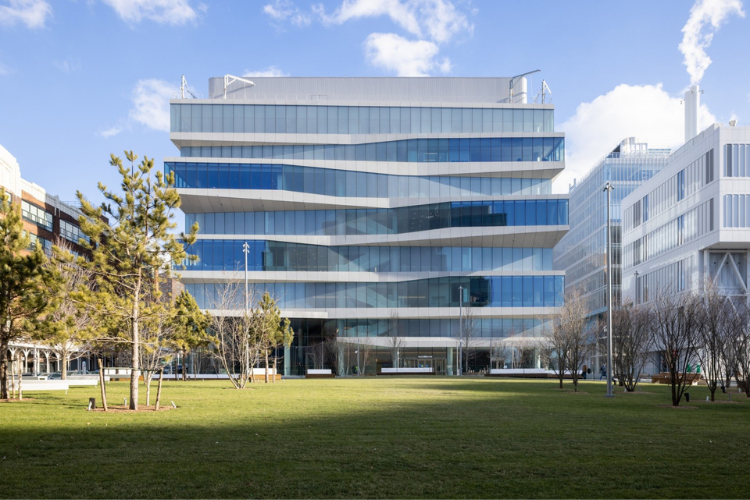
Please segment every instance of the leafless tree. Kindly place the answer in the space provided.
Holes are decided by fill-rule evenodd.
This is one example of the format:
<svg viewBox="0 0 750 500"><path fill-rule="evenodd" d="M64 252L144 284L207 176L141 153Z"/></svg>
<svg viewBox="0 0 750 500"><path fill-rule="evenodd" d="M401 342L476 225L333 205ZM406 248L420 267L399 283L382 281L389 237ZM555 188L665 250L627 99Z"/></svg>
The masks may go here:
<svg viewBox="0 0 750 500"><path fill-rule="evenodd" d="M252 368L259 360L260 352L252 336L254 329L252 324L253 316L245 313L243 308L245 301L244 285L237 280L231 280L221 286L217 286L215 296L209 301L209 305L215 312L212 316L211 328L216 338L214 353L235 388L244 389L252 376ZM254 295L251 290L248 300L250 304ZM237 309L244 311L241 315L235 316Z"/></svg>
<svg viewBox="0 0 750 500"><path fill-rule="evenodd" d="M655 361L657 365L661 361L669 374L671 390L672 406L678 406L687 387L690 382L688 375L688 367L695 364L697 347L700 343L700 312L701 306L700 299L691 291L673 293L669 287L650 291L653 298L650 304L651 316L651 333L653 337L653 344L657 357Z"/></svg>
<svg viewBox="0 0 750 500"><path fill-rule="evenodd" d="M319 342L308 347L308 352L312 359L314 369L323 369L326 362L326 346L325 342Z"/></svg>
<svg viewBox="0 0 750 500"><path fill-rule="evenodd" d="M462 374L468 371L469 366L472 361L476 360L478 343L478 322L472 307L465 307L463 314L463 331L459 331L459 341L462 345L462 353L463 357L462 361L464 369L460 370Z"/></svg>
<svg viewBox="0 0 750 500"><path fill-rule="evenodd" d="M43 328L38 332L43 335L43 340L57 356L61 363L61 378L66 380L68 366L70 362L86 355L92 348L90 329L93 318L89 310L76 300L73 293L83 287L89 288L94 285L91 271L82 266L76 264L71 245L65 240L60 239L52 249L52 258L48 259L45 265L60 276L61 282L59 305L48 316Z"/></svg>
<svg viewBox="0 0 750 500"><path fill-rule="evenodd" d="M391 353L391 357L394 369L400 367L401 363L400 357L401 351L404 346L403 330L404 326L397 311L393 311L390 316L389 321L389 336L387 339L387 345Z"/></svg>
<svg viewBox="0 0 750 500"><path fill-rule="evenodd" d="M358 349L361 356L361 366L358 367L359 372L363 375L366 375L366 369L368 364L370 360L373 349L373 342L371 337L366 336L358 338Z"/></svg>
<svg viewBox="0 0 750 500"><path fill-rule="evenodd" d="M631 302L612 310L613 375L628 392L633 392L637 385L644 366L648 360L652 350L652 337L650 329L651 314L647 308L635 308Z"/></svg>
<svg viewBox="0 0 750 500"><path fill-rule="evenodd" d="M152 317L141 325L141 336L140 365L142 369L144 384L146 388L146 405L150 405L150 398L151 384L154 376L162 371L165 364L172 360L174 353L171 343L175 333L175 325L170 319L171 310L165 308L161 313Z"/></svg>
<svg viewBox="0 0 750 500"><path fill-rule="evenodd" d="M560 388L562 388L565 372L570 370L574 385L574 391L578 390L578 379L581 368L594 346L591 336L586 327L588 312L586 302L578 291L573 290L565 293L565 302L553 319L552 330L548 339L549 347L547 348L550 353L555 354L558 359L558 365L556 371L559 380Z"/></svg>
<svg viewBox="0 0 750 500"><path fill-rule="evenodd" d="M734 371L733 376L735 377L738 387L745 392L746 396L750 398L750 310L744 303L736 306L736 312L732 324L732 331L730 343L731 347L731 352L734 363L733 367Z"/></svg>
<svg viewBox="0 0 750 500"><path fill-rule="evenodd" d="M698 353L705 380L710 393L711 402L715 400L715 391L722 381L725 374L725 368L728 364L725 355L727 351L726 347L731 341L734 331L732 323L735 319L735 312L729 298L722 294L713 280L706 280L703 294L701 298L700 319L700 346Z"/></svg>

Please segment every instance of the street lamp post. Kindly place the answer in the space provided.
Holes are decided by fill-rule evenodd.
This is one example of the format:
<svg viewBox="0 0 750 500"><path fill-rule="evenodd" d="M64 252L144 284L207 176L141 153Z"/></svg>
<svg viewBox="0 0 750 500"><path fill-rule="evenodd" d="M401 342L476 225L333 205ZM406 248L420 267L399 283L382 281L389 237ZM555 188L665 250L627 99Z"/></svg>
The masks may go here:
<svg viewBox="0 0 750 500"><path fill-rule="evenodd" d="M248 242L244 242L242 249L245 256L245 267L244 271L245 291L245 314L244 321L247 322L248 320L249 302L248 277L248 255L250 250ZM246 364L248 372L249 377L252 370L249 365L249 349L246 345L245 349L246 355Z"/></svg>
<svg viewBox="0 0 750 500"><path fill-rule="evenodd" d="M607 390L606 397L614 397L613 393L612 374L613 370L612 357L612 280L612 253L611 216L610 212L611 208L611 191L615 188L607 181L604 190L607 194L607 248L606 252L607 262L607 358L607 365L606 369L607 375Z"/></svg>
<svg viewBox="0 0 750 500"><path fill-rule="evenodd" d="M242 250L245 256L244 280L245 282L245 314L247 317L249 307L249 303L248 280L248 263L249 245L246 241L243 245Z"/></svg>
<svg viewBox="0 0 750 500"><path fill-rule="evenodd" d="M458 376L462 376L462 357L463 335L464 334L463 327L462 311L463 303L463 292L464 288L461 286L459 286L459 333L458 366L457 372Z"/></svg>

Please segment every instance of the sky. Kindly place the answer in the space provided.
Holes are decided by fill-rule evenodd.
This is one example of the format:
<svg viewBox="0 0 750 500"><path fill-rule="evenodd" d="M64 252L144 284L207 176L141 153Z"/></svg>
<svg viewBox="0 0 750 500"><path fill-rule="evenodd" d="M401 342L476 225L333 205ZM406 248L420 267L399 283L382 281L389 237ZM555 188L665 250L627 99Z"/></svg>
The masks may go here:
<svg viewBox="0 0 750 500"><path fill-rule="evenodd" d="M121 156L124 149L154 159L160 169L164 158L180 154L169 140L168 99L175 96L183 74L197 97L206 97L208 78L226 74L272 76L510 76L541 69L528 83L532 97L540 89L542 77L548 83L556 113L556 129L566 132L566 171L555 181L554 192L566 193L573 178L580 178L624 137L636 136L653 147L679 148L684 136L682 97L692 83L702 87L700 127L737 118L740 126L750 124L750 26L743 0L631 0L625 3L592 1L417 0L0 0L0 143L19 160L23 177L65 200L75 200L76 189L98 203L98 181L115 188L119 175L108 163L111 152Z"/></svg>

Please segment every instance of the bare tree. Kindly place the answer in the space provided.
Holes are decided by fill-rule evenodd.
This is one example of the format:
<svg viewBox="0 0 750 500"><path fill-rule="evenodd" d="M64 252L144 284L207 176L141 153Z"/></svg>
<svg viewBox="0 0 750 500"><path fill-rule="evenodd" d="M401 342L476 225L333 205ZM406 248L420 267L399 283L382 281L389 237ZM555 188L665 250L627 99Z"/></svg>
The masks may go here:
<svg viewBox="0 0 750 500"><path fill-rule="evenodd" d="M253 319L250 314L242 314L238 317L233 314L236 310L241 309L245 299L244 294L244 285L236 280L232 280L216 288L215 296L209 301L211 308L216 311L211 318L211 328L215 336L215 354L234 387L238 389L244 389L252 376L252 367L258 362L260 351L251 335L254 330L252 323ZM253 293L248 292L251 296L246 299L251 303Z"/></svg>
<svg viewBox="0 0 750 500"><path fill-rule="evenodd" d="M52 257L45 262L45 266L61 278L61 287L58 301L59 305L50 312L42 326L34 336L47 344L61 362L61 378L66 380L68 366L70 362L86 355L92 348L90 327L94 319L87 308L74 298L74 292L83 287L90 288L94 285L91 271L82 266L76 264L71 245L66 240L59 240L52 250Z"/></svg>
<svg viewBox="0 0 750 500"><path fill-rule="evenodd" d="M372 338L367 336L358 338L359 345L358 349L361 355L361 359L362 365L358 369L362 375L366 375L366 368L370 360L373 349L373 343Z"/></svg>
<svg viewBox="0 0 750 500"><path fill-rule="evenodd" d="M478 333L478 322L472 307L465 307L462 320L463 324L463 331L459 331L459 341L462 345L462 366L461 373L464 374L468 369L471 361L475 360L477 356Z"/></svg>
<svg viewBox="0 0 750 500"><path fill-rule="evenodd" d="M397 311L392 311L389 320L389 336L387 339L387 345L391 353L391 357L394 369L400 367L400 357L401 351L404 346L403 331L404 326Z"/></svg>
<svg viewBox="0 0 750 500"><path fill-rule="evenodd" d="M308 348L308 352L312 360L314 369L323 369L326 361L326 346L325 342L318 342Z"/></svg>
<svg viewBox="0 0 750 500"><path fill-rule="evenodd" d="M676 293L667 288L652 292L653 300L650 305L652 319L651 324L651 333L653 337L653 345L657 356L656 363L662 362L670 376L672 406L678 406L689 383L688 368L691 363L695 363L697 346L700 342L700 299L691 291Z"/></svg>
<svg viewBox="0 0 750 500"><path fill-rule="evenodd" d="M730 342L732 359L734 363L733 368L736 381L739 388L744 391L747 397L750 397L750 310L747 305L742 304L737 306L736 312L732 324L732 330Z"/></svg>
<svg viewBox="0 0 750 500"><path fill-rule="evenodd" d="M705 380L710 393L711 402L715 400L715 393L725 374L725 366L729 366L724 356L727 351L726 346L729 342L734 331L732 323L735 316L733 307L729 299L722 294L713 280L706 280L704 287L704 292L701 298L700 321L700 346L698 353Z"/></svg>
<svg viewBox="0 0 750 500"><path fill-rule="evenodd" d="M553 319L552 331L548 340L549 344L548 350L558 357L558 365L556 371L561 389L563 386L563 382L566 371L570 371L573 379L574 388L577 392L579 373L584 363L594 346L591 336L586 327L588 312L586 302L578 291L570 291L565 294L564 304Z"/></svg>
<svg viewBox="0 0 750 500"><path fill-rule="evenodd" d="M650 311L646 308L635 308L631 302L621 307L614 309L612 314L613 374L625 388L627 392L634 392L643 369L652 351L652 337L650 329Z"/></svg>

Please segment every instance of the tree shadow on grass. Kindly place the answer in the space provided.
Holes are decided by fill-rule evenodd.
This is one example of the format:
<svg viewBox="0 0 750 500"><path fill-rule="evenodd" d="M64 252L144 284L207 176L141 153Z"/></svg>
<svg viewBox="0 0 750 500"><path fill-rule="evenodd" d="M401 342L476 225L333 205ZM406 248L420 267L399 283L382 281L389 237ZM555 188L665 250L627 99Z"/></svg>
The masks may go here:
<svg viewBox="0 0 750 500"><path fill-rule="evenodd" d="M184 497L369 498L412 497L742 497L747 494L740 482L727 479L740 476L750 456L744 437L750 430L748 412L722 411L750 405L715 405L716 412L680 412L679 433L675 429L675 414L654 408L652 400L624 399L613 406L603 399L587 398L587 407L580 407L577 399L546 397L547 384L504 382L499 384L410 380L359 384L346 381L324 384L302 382L280 386L260 386L253 393L220 391L221 396L211 397L220 386L171 388L183 406L178 412L127 414L89 413L66 398L40 395L29 413L14 412L13 421L1 414L0 441L2 497L52 498L83 497ZM678 481L664 471L666 467L680 467L697 454L719 467L706 470L698 468ZM620 411L622 406L639 409L637 413ZM597 408L596 419L585 413L590 408ZM81 409L59 413L60 407ZM508 394L515 397L493 397L493 393ZM78 390L76 401L88 392Z"/></svg>

